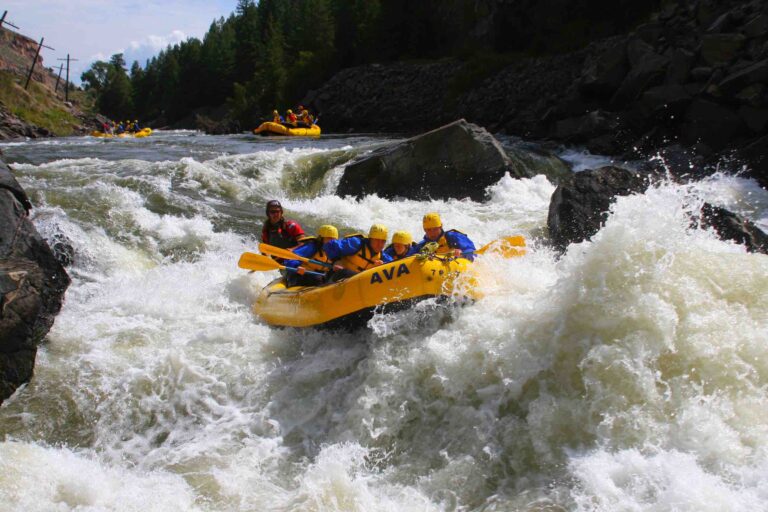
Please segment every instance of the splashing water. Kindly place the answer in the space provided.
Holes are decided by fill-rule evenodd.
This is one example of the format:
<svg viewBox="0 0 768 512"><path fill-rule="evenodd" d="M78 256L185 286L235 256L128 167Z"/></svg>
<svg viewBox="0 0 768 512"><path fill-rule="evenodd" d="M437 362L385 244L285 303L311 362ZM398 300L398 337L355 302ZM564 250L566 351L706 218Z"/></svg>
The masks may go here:
<svg viewBox="0 0 768 512"><path fill-rule="evenodd" d="M690 225L704 201L722 205L766 227L768 194L749 180L718 175L690 185L661 184L640 195L618 198L604 227L589 241L572 245L560 259L536 237L544 231L552 185L542 176L518 181L505 176L489 190L489 201L393 201L374 196L341 199L331 193L344 162L387 141L378 138L346 137L304 141L258 141L243 137L209 137L189 132L161 132L141 144L72 139L2 145L35 205L34 220L43 236L67 240L74 248L73 280L63 309L39 354L34 379L0 407L0 510L285 510L348 511L457 510L766 510L768 457L768 259ZM507 260L488 255L475 264L485 297L473 304L449 309L431 300L404 311L375 315L369 329L353 333L269 328L251 315L250 304L273 275L243 272L235 266L239 253L256 248L265 199L280 198L289 215L310 230L332 220L344 231L362 231L375 221L419 234L422 213L439 210L446 225L466 232L480 245L505 235L523 234L532 242L527 257Z"/></svg>

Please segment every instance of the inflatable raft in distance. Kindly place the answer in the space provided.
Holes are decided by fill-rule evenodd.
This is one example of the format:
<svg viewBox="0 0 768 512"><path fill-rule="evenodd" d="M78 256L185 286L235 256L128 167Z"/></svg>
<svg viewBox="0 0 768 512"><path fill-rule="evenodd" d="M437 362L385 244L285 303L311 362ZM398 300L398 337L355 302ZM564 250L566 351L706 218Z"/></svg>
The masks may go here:
<svg viewBox="0 0 768 512"><path fill-rule="evenodd" d="M141 138L146 137L152 134L152 128L144 128L138 132L132 133L127 132L119 134L111 134L98 131L93 131L90 135L94 137L103 138Z"/></svg>
<svg viewBox="0 0 768 512"><path fill-rule="evenodd" d="M261 291L253 306L253 311L269 325L289 327L307 327L365 319L371 315L374 308L388 305L407 304L430 297L457 295L477 299L479 295L471 275L462 276L472 267L472 262L463 258L447 258L437 255L424 256L413 256L372 268L338 282L317 287L287 287L282 279L274 280Z"/></svg>
<svg viewBox="0 0 768 512"><path fill-rule="evenodd" d="M268 122L264 122L253 130L254 134L265 136L272 136L276 135L283 136L321 136L321 130L319 126L315 124L308 128L302 127L288 127L280 123Z"/></svg>

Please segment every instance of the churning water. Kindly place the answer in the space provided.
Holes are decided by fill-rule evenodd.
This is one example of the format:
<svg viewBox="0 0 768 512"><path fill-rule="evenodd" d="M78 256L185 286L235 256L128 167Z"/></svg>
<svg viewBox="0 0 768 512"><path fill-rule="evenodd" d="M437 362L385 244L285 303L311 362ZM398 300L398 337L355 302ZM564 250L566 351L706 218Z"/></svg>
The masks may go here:
<svg viewBox="0 0 768 512"><path fill-rule="evenodd" d="M160 132L145 140L60 139L0 145L35 205L33 222L48 240L69 242L75 251L66 303L38 356L34 379L0 407L0 510L161 511L345 511L768 510L768 259L690 225L704 200L724 206L768 228L768 194L749 180L718 175L693 185L658 185L642 195L618 198L603 229L591 241L571 246L561 259L536 239L544 232L552 185L544 176L496 183L487 202L386 200L372 195L358 200L333 196L344 162L387 141L380 137L324 137L318 140L257 140L247 135L213 137L191 132ZM476 264L486 297L470 306L447 311L429 300L401 313L376 315L366 330L353 333L269 328L252 315L249 305L273 274L244 272L235 265L241 252L256 249L265 199L280 198L290 216L310 230L331 221L347 232L365 230L374 221L419 233L422 213L439 210L446 225L467 232L479 245L505 235L524 234L533 242L527 257L509 260L487 257ZM567 153L577 171L588 157Z"/></svg>

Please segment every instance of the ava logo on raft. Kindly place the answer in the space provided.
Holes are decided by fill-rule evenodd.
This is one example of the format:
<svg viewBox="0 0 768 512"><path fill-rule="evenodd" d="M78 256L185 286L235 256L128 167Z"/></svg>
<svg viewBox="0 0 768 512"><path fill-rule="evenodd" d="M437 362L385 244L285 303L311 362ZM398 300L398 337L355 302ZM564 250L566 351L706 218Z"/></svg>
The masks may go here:
<svg viewBox="0 0 768 512"><path fill-rule="evenodd" d="M387 280L391 280L394 278L398 278L402 275L411 273L405 263L401 263L397 269L393 267L386 269L381 270L381 272ZM371 277L370 284L383 283L382 277L378 272L374 272ZM395 270L397 270L396 276L395 274Z"/></svg>

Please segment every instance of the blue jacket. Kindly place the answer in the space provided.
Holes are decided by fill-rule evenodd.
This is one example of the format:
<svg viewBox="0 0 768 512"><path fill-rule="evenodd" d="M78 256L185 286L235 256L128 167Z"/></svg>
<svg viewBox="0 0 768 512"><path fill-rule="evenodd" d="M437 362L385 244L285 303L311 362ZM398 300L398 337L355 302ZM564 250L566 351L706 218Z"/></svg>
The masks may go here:
<svg viewBox="0 0 768 512"><path fill-rule="evenodd" d="M319 247L317 242L314 241L300 246L292 250L293 253L306 258L313 258ZM300 266L302 262L298 260L287 260L284 262L284 266L296 268Z"/></svg>
<svg viewBox="0 0 768 512"><path fill-rule="evenodd" d="M342 239L332 240L326 243L323 248L328 257L333 260L338 260L344 256L353 255L360 251L362 245L367 239L361 236L353 236L351 237L346 237ZM390 257L386 255L382 252L381 260L385 263L392 261Z"/></svg>
<svg viewBox="0 0 768 512"><path fill-rule="evenodd" d="M464 253L476 250L476 248L474 244L467 235L455 230L447 230L449 231L444 231L437 241L444 237L448 247L455 249L459 249ZM421 250L428 242L432 242L434 240L429 240L426 236L416 245L415 250L417 252ZM465 254L463 257L470 260L474 260L474 254Z"/></svg>
<svg viewBox="0 0 768 512"><path fill-rule="evenodd" d="M394 250L393 244L390 244L382 253L383 258L385 256L389 258L389 261L394 261L398 259L398 258ZM417 253L416 244L412 243L408 249L404 257L407 257ZM382 260L386 262L386 260Z"/></svg>

